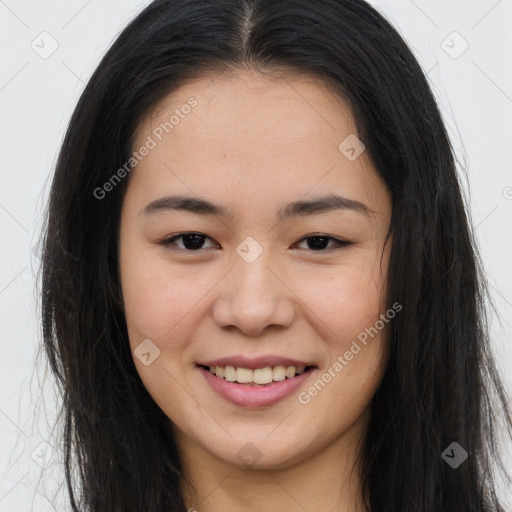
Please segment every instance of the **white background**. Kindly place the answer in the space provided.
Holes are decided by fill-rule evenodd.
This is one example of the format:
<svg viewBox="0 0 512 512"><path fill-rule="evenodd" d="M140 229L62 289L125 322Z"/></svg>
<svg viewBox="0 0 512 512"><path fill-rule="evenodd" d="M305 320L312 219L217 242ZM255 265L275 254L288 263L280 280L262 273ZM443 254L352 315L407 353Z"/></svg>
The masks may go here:
<svg viewBox="0 0 512 512"><path fill-rule="evenodd" d="M50 433L55 412L51 378L47 378L43 396L40 379L34 372L36 351L40 338L36 302L35 280L39 263L37 243L51 175L69 117L83 87L105 51L128 21L149 2L130 0L66 0L56 1L0 0L0 32L2 55L0 77L1 139L2 145L0 198L1 254L0 281L1 334L0 357L0 511L66 511L62 495L56 494L62 473ZM512 396L512 346L511 341L512 295L512 168L512 0L411 0L377 1L373 4L398 28L427 72L458 155L468 174L472 217L500 321L494 316L492 322L493 346L509 392ZM51 50L52 37L58 44L56 51L45 60L30 45ZM52 36L39 36L46 31ZM470 46L460 55L466 44Z"/></svg>

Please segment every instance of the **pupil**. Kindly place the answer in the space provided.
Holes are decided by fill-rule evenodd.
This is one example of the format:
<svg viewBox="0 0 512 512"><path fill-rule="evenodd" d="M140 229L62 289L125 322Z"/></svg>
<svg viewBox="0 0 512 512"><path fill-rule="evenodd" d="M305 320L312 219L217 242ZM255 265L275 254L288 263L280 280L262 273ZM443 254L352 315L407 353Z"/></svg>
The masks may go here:
<svg viewBox="0 0 512 512"><path fill-rule="evenodd" d="M328 237L315 236L314 237L310 237L308 240L308 247L313 250L324 249L325 249L328 243ZM313 243L309 242L313 241Z"/></svg>
<svg viewBox="0 0 512 512"><path fill-rule="evenodd" d="M190 250L193 249L200 249L203 241L203 236L195 234L191 234L183 236L183 243L186 248ZM191 241L189 240L193 240L192 243L187 243L187 241Z"/></svg>

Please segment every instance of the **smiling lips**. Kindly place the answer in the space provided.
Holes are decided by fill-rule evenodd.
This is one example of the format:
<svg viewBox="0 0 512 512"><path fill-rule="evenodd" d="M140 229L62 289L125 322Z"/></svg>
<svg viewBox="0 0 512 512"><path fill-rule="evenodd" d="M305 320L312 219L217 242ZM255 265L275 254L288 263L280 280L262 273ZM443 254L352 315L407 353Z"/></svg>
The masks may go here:
<svg viewBox="0 0 512 512"><path fill-rule="evenodd" d="M210 372L220 378L222 378L229 382L233 382L263 385L282 381L286 378L292 378L303 373L306 367L304 366L284 366L280 365L272 367L268 366L263 368L250 369L241 367L235 367L231 365L225 366L212 366L208 367Z"/></svg>
<svg viewBox="0 0 512 512"><path fill-rule="evenodd" d="M225 399L238 406L251 407L256 407L272 405L291 393L307 379L316 366L303 362L282 357L272 356L249 359L240 356L219 359L202 363L197 365L212 389Z"/></svg>
<svg viewBox="0 0 512 512"><path fill-rule="evenodd" d="M235 382L247 384L255 384L264 385L289 379L301 374L311 365L304 362L278 356L264 356L252 359L249 359L242 356L228 357L199 364L208 369L212 374L229 382Z"/></svg>

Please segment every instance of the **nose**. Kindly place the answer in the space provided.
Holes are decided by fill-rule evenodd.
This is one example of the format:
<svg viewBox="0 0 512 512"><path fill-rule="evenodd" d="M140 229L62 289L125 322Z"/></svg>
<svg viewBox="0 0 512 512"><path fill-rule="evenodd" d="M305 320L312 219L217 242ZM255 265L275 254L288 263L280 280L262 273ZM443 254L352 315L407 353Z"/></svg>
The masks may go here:
<svg viewBox="0 0 512 512"><path fill-rule="evenodd" d="M269 266L269 262L262 254L256 261L249 263L240 258L235 262L234 267L221 282L218 288L218 295L213 306L213 319L218 326L225 329L236 327L249 336L258 336L269 326L288 327L293 321L296 308L296 297L279 271Z"/></svg>

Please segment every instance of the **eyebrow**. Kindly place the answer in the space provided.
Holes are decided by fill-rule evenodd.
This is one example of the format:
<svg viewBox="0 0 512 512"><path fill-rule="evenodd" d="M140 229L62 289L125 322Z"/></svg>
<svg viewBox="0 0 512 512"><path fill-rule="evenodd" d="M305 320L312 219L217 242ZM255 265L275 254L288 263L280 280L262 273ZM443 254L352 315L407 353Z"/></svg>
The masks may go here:
<svg viewBox="0 0 512 512"><path fill-rule="evenodd" d="M305 216L326 213L338 210L344 210L353 211L368 216L376 212L364 204L356 200L350 199L337 194L330 194L307 200L300 200L292 202L282 207L277 210L277 219L281 220L297 216ZM224 206L213 203L205 199L186 196L166 196L151 202L144 208L142 213L146 215L159 213L167 211L186 211L197 214L204 215L213 215L223 217L232 218L233 216L230 210Z"/></svg>

